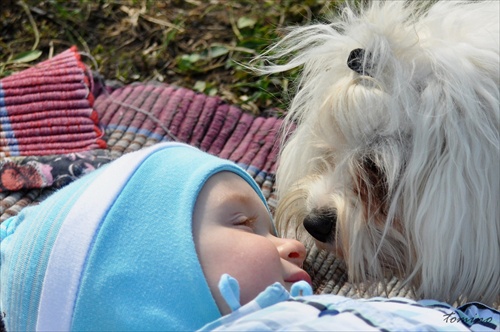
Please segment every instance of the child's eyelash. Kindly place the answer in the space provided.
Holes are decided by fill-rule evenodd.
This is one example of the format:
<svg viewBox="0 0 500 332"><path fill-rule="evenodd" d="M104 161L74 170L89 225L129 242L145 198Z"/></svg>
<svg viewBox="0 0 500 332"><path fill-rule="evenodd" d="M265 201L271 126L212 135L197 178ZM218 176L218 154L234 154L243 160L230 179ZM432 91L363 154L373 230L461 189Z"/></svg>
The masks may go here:
<svg viewBox="0 0 500 332"><path fill-rule="evenodd" d="M257 219L257 217L246 217L246 218L242 220L237 222L237 225L241 225L251 227Z"/></svg>

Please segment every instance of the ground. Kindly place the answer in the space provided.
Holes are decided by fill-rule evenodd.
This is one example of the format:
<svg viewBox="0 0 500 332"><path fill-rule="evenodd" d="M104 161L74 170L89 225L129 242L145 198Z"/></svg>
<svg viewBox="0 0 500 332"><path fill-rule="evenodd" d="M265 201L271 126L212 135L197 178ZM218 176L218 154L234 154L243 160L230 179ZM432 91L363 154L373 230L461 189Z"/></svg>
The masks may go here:
<svg viewBox="0 0 500 332"><path fill-rule="evenodd" d="M251 113L257 114L270 107L286 108L289 83L294 78L294 73L272 76L258 76L244 68L241 64L245 64L279 38L286 26L309 23L318 20L337 6L339 1L315 0L168 0L161 1L143 0L20 0L4 0L0 14L0 77L7 76L63 51L72 45L77 45L86 63L106 78L120 81L126 84L136 81L156 80L197 90L209 94L217 94L230 103L236 104Z"/></svg>

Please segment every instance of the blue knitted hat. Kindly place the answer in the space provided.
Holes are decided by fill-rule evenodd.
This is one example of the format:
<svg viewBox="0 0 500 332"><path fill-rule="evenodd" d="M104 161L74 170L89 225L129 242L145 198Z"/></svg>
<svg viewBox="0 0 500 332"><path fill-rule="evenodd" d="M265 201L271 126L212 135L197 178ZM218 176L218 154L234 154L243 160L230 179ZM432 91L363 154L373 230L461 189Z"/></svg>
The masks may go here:
<svg viewBox="0 0 500 332"><path fill-rule="evenodd" d="M219 171L229 171L238 174L252 186L265 204L265 200L258 186L246 172L233 163L207 154L187 145L176 143L163 143L125 156L58 191L38 206L24 209L18 216L10 218L1 225L0 306L8 330L194 330L215 319L220 318L220 314L203 274L196 252L192 235L192 214L197 197L206 180Z"/></svg>

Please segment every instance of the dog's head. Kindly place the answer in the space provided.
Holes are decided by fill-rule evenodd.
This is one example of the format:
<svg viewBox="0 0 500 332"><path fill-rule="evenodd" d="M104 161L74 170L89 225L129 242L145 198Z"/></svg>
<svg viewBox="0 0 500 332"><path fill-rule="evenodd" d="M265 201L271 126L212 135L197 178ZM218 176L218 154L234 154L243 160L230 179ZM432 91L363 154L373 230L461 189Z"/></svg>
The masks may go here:
<svg viewBox="0 0 500 332"><path fill-rule="evenodd" d="M346 7L337 21L295 28L266 55L267 59L288 58L287 64L267 66L263 71L276 72L303 65L296 93L286 118L283 147L277 172L277 192L279 200L275 218L282 230L296 229L303 235L303 228L316 239L317 244L334 252L345 259L350 277L355 281L382 280L388 273L405 278L421 296L452 301L461 298L489 301L499 293L498 278L500 267L494 260L500 259L499 177L499 5L498 1L482 2L442 1L424 9L419 2L380 1L360 10Z"/></svg>

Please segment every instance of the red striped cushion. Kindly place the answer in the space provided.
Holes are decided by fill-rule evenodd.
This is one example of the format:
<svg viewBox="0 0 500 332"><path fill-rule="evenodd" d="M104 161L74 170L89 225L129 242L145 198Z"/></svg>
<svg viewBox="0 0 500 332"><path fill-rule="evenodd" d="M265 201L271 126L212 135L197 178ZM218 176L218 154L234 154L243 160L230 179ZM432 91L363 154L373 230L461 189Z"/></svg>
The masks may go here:
<svg viewBox="0 0 500 332"><path fill-rule="evenodd" d="M106 148L106 143L102 138L103 134L99 127L97 114L93 108L94 98L92 91L92 80L91 73L81 60L76 47L74 46L60 54L35 66L0 80L0 157L59 154L84 151L93 149Z"/></svg>

